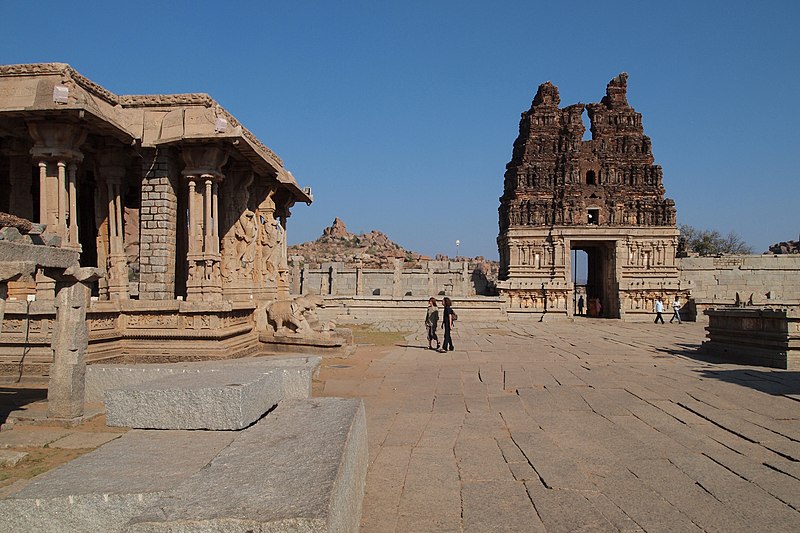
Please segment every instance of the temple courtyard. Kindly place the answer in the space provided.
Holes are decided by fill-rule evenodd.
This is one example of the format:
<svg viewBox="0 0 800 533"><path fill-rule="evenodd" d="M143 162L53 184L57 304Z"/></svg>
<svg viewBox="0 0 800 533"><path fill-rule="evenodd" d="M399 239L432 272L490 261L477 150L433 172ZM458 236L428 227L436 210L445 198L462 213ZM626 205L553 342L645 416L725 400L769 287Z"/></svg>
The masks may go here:
<svg viewBox="0 0 800 533"><path fill-rule="evenodd" d="M325 360L315 394L365 399L370 459L361 525L361 532L504 531L800 531L800 373L712 361L696 351L705 336L701 323L655 325L596 319L578 319L574 322L512 323L458 323L454 339L456 350L445 354L429 351L422 326L393 347L363 346L349 359Z"/></svg>
<svg viewBox="0 0 800 533"><path fill-rule="evenodd" d="M422 325L389 323L356 327L357 351L348 358L326 357L312 391L314 396L362 397L366 407L369 464L361 520L361 532L630 531L800 531L800 373L719 362L697 351L704 337L703 324L692 323L659 325L577 317L575 321L478 323L459 321L454 331L455 352L441 353L428 350ZM120 444L126 429L105 427L102 414L79 427L64 428L17 422L11 431L0 431L0 450L6 456L29 454L15 467L2 467L4 497L29 483L26 478L11 484L17 470L22 479L109 442ZM47 410L43 400L24 405L32 419ZM87 408L88 416L102 408Z"/></svg>

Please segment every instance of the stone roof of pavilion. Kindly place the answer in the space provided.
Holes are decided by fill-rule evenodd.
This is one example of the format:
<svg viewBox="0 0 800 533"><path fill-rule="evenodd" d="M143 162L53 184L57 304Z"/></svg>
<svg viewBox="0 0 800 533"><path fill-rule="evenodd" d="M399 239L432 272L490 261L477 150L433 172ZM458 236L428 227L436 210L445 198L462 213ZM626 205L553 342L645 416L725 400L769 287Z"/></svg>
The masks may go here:
<svg viewBox="0 0 800 533"><path fill-rule="evenodd" d="M300 188L292 174L284 168L282 160L207 93L136 95L117 95L90 80L65 63L39 63L0 66L0 114L49 113L60 111L74 111L83 120L87 113L101 129L125 142L137 142L146 148L190 141L218 140L228 142L254 165L255 169L275 176L278 181L290 189L298 200L311 203L310 195ZM55 86L66 86L69 90L67 101L59 104L53 97Z"/></svg>

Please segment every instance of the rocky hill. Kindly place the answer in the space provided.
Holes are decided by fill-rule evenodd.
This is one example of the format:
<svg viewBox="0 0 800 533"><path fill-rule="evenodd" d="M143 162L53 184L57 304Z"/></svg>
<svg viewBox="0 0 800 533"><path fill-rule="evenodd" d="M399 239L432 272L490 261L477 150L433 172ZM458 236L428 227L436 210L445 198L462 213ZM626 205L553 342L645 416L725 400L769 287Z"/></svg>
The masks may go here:
<svg viewBox="0 0 800 533"><path fill-rule="evenodd" d="M327 262L341 262L350 267L360 263L366 268L392 268L394 259L402 259L412 263L429 259L428 257L407 250L387 237L384 233L376 230L358 235L348 232L345 223L337 216L330 227L324 229L322 234L317 240L287 247L289 257L302 256L301 262L309 264L319 264Z"/></svg>
<svg viewBox="0 0 800 533"><path fill-rule="evenodd" d="M769 253L778 254L796 254L800 253L800 241L786 241L774 244L769 247Z"/></svg>
<svg viewBox="0 0 800 533"><path fill-rule="evenodd" d="M297 258L302 264L317 265L328 262L340 262L349 267L353 267L360 263L365 268L376 268L387 269L394 268L394 260L403 258L406 262L405 268L412 268L421 261L453 261L453 259L441 254L433 258L405 249L380 231L375 230L358 235L349 232L341 219L336 217L330 227L324 229L322 235L315 241L287 247L289 258ZM460 261L467 261L483 272L490 279L496 279L498 265L496 261L489 261L482 257L471 258L459 257Z"/></svg>

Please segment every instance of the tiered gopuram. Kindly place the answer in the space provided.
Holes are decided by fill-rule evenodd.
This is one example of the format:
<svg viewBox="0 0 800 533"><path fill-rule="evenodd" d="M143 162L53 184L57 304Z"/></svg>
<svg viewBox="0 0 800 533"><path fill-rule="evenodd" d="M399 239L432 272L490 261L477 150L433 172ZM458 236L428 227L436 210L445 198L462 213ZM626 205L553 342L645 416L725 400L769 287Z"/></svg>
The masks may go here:
<svg viewBox="0 0 800 533"><path fill-rule="evenodd" d="M665 197L661 166L654 164L650 138L643 133L642 118L627 102L627 73L622 73L609 82L605 96L599 103L585 104L580 103L561 108L558 88L548 81L540 86L529 110L523 113L511 161L507 166L499 211L500 291L506 296L511 313L544 312L571 316L576 308L577 273L572 270L573 251L585 251L588 257L588 278L580 293L585 295L585 309L598 316L623 317L648 311L655 296L670 297L679 291L678 270L675 259L678 236L674 201ZM591 123L591 140L583 140L585 128L582 118L585 109Z"/></svg>

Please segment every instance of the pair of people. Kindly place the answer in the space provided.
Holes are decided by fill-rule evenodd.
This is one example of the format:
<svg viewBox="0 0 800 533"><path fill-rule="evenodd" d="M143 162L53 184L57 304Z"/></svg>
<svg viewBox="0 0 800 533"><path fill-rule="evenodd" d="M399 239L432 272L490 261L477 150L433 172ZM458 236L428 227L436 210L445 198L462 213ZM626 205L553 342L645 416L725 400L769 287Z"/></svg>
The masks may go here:
<svg viewBox="0 0 800 533"><path fill-rule="evenodd" d="M425 321L428 342L429 344L428 349L434 349L431 342L436 341L436 350L440 351L440 345L436 331L438 326L439 314L437 302L436 298L431 297L429 300ZM451 336L451 331L456 315L452 308L452 301L446 296L443 300L444 309L443 313L444 343L442 347L442 351L453 351L454 348Z"/></svg>
<svg viewBox="0 0 800 533"><path fill-rule="evenodd" d="M656 317L653 323L659 323L664 324L662 313L664 312L664 305L661 297L658 297L656 301L655 306ZM676 295L674 300L672 304L673 311L673 315L671 319L670 318L670 323L677 319L679 325L683 322L681 322L680 312L681 304L678 296Z"/></svg>

